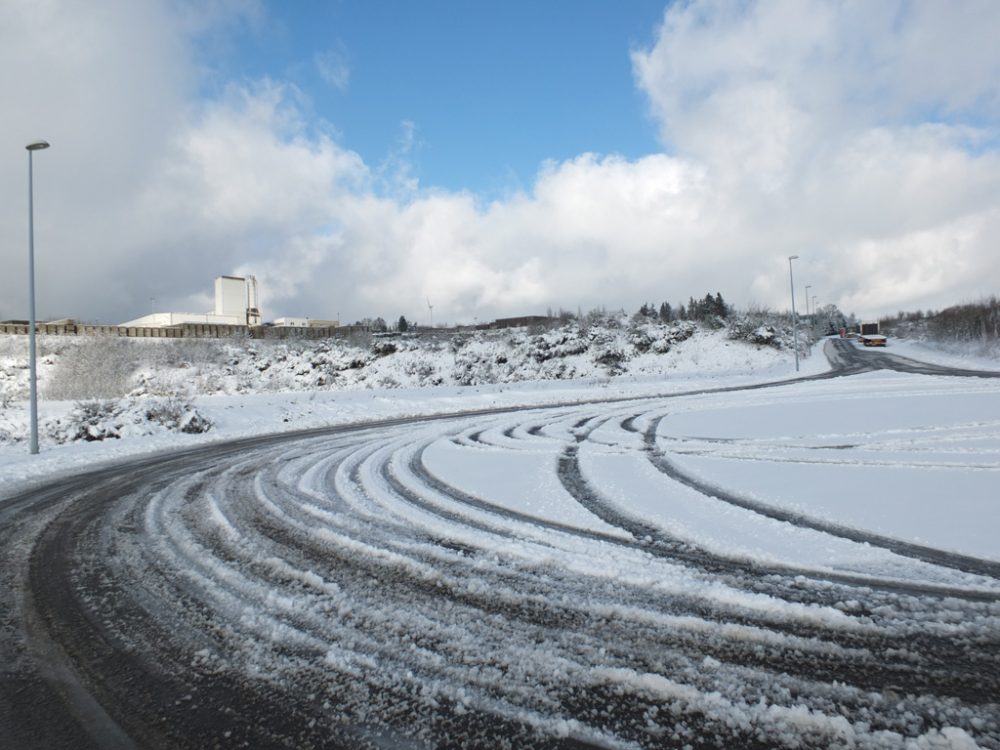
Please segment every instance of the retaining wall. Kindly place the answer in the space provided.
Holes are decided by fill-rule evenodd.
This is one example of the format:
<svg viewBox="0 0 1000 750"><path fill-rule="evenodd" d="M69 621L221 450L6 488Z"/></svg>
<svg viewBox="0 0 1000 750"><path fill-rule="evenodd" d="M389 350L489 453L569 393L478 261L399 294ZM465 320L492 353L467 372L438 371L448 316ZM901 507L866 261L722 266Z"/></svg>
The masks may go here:
<svg viewBox="0 0 1000 750"><path fill-rule="evenodd" d="M97 335L136 338L244 338L267 339L315 339L344 336L354 333L367 331L367 327L353 326L325 327L296 327L248 326L205 324L185 324L168 327L145 327L66 323L62 324L37 323L35 335ZM25 323L0 323L0 334L28 335L29 325Z"/></svg>

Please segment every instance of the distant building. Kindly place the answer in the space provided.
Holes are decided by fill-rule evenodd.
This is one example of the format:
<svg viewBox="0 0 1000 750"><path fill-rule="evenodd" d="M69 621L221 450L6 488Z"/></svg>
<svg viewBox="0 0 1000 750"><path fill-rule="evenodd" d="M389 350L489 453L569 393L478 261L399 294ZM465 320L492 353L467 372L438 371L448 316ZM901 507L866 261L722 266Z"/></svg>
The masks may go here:
<svg viewBox="0 0 1000 750"><path fill-rule="evenodd" d="M164 312L151 314L132 320L118 324L123 327L168 327L186 324L234 325L246 325L245 318L229 315L218 315L211 313Z"/></svg>
<svg viewBox="0 0 1000 750"><path fill-rule="evenodd" d="M280 317L274 319L273 324L278 327L326 328L339 327L339 321L318 319L289 317Z"/></svg>
<svg viewBox="0 0 1000 750"><path fill-rule="evenodd" d="M507 318L503 318L494 320L489 327L498 329L533 326L544 325L549 325L559 322L559 318L537 315Z"/></svg>
<svg viewBox="0 0 1000 750"><path fill-rule="evenodd" d="M243 318L240 324L249 325L258 325L262 322L259 307L257 280L252 276L247 277L221 276L215 279L215 316L234 316Z"/></svg>
<svg viewBox="0 0 1000 750"><path fill-rule="evenodd" d="M213 312L203 313L171 312L154 313L120 324L129 327L168 327L189 324L256 326L261 324L258 287L255 277L219 276L215 281L215 306Z"/></svg>

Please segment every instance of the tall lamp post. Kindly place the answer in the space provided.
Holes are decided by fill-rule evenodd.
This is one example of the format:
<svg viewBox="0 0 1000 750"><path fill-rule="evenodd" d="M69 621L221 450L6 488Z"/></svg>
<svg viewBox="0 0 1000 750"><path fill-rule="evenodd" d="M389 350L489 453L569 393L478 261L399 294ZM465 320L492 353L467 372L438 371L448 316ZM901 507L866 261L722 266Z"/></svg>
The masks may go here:
<svg viewBox="0 0 1000 750"><path fill-rule="evenodd" d="M811 285L805 285L806 312L807 318L810 314L809 309L809 299L810 301L809 290L811 289Z"/></svg>
<svg viewBox="0 0 1000 750"><path fill-rule="evenodd" d="M36 358L36 330L35 307L34 278L34 242L33 219L33 152L49 148L49 143L43 140L37 140L27 145L29 160L28 201L29 237L28 269L29 273L29 327L30 415L30 453L35 454L39 453L38 436Z"/></svg>
<svg viewBox="0 0 1000 750"><path fill-rule="evenodd" d="M795 365L797 373L799 370L798 342L797 331L797 323L794 300L794 284L792 268L792 261L799 258L797 255L788 256L791 293L793 333L793 342L795 357Z"/></svg>

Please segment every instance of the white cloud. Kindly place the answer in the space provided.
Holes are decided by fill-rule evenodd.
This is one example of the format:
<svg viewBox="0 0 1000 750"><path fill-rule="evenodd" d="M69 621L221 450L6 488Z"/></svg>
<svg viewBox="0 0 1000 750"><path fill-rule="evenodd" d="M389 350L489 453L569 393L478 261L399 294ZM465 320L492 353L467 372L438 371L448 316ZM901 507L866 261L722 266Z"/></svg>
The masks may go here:
<svg viewBox="0 0 1000 750"><path fill-rule="evenodd" d="M947 13L939 3L693 2L670 4L654 45L632 53L636 77L660 123L666 152L634 160L591 154L542 165L531 188L487 204L473 194L420 187L410 163L417 126L403 122L399 148L385 164L367 165L311 118L302 93L280 79L231 83L215 101L196 99L199 65L191 35L219 33L218 23L262 23L260 5L222 2L193 17L195 5L106 2L100 15L57 0L17 0L0 9L0 65L23 75L5 77L0 94L12 105L0 125L0 169L16 177L27 167L21 144L45 136L54 146L36 159L36 217L40 315L122 320L146 312L151 296L162 306L207 305L212 276L245 271L259 276L265 314L427 319L426 297L435 305L435 321L542 312L547 307L637 306L644 301L679 301L717 291L738 304L787 305L787 254L801 255L795 276L820 299L863 314L953 304L1000 288L993 239L1000 228L1000 160L996 151L1000 54L988 40L1000 37L1000 5L968 2ZM0 244L9 273L0 277L0 317L24 317L25 187L17 177L0 185Z"/></svg>
<svg viewBox="0 0 1000 750"><path fill-rule="evenodd" d="M994 224L1000 185L996 147L1000 80L1000 54L992 40L1000 33L1000 7L991 2L801 2L794 0L741 4L711 0L670 5L654 47L632 53L636 74L662 127L662 137L676 155L705 165L716 197L724 196L750 249L776 256L799 253L808 278L827 300L868 312L884 311L887 306L940 306L996 289L1000 281L985 228ZM779 298L776 285L757 283L756 289L771 305ZM961 248L962 263L952 254L943 248ZM878 269L866 275L856 272L866 265ZM975 269L978 278L959 269Z"/></svg>
<svg viewBox="0 0 1000 750"><path fill-rule="evenodd" d="M350 68L348 51L344 43L339 40L335 46L325 51L316 53L313 58L314 63L322 79L331 86L339 91L343 92L347 90L350 82Z"/></svg>

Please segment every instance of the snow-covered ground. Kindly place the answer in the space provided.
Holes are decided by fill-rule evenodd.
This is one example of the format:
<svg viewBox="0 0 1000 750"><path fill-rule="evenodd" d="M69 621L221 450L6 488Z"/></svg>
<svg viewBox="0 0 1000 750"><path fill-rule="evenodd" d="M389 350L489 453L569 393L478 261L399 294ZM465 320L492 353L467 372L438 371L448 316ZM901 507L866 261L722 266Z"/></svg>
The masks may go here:
<svg viewBox="0 0 1000 750"><path fill-rule="evenodd" d="M997 408L1000 386L997 380L926 377L877 372L840 380L809 383L776 391L740 392L676 403L659 426L658 437L677 465L686 472L748 498L814 518L938 548L1000 561L1000 412ZM773 541L778 535L738 525L740 534ZM822 557L835 552L806 544L801 553ZM733 544L732 537L716 532L718 543ZM709 519L707 529L720 529Z"/></svg>
<svg viewBox="0 0 1000 750"><path fill-rule="evenodd" d="M670 416L660 423L660 439L671 446L685 470L741 490L753 499L907 539L989 557L1000 557L1000 507L993 502L992 489L1000 477L1000 414L995 407L1000 381L872 373L772 390L703 395L671 401ZM657 368L652 354L633 368L639 374L611 377L599 372L578 380L533 381L469 386L436 386L199 395L191 402L214 426L204 435L164 430L124 432L122 439L56 444L43 433L41 455L29 456L24 441L0 443L0 485L8 495L26 483L133 456L251 436L327 426L479 410L632 399L753 384L824 372L829 369L819 342L795 371L789 353L727 341L720 331L695 336L678 344L664 373L646 374ZM917 343L895 341L891 352L946 365L991 367L997 363L946 354ZM75 402L41 401L42 424L66 418ZM28 428L24 402L9 406L4 417L12 432ZM648 503L630 485L615 492L622 502ZM530 496L516 481L502 492L505 497ZM405 361L395 362L399 373L409 368ZM719 545L730 543L716 530ZM718 519L700 522L707 529ZM748 548L748 554L769 554Z"/></svg>
<svg viewBox="0 0 1000 750"><path fill-rule="evenodd" d="M943 346L930 342L890 337L885 351L926 362L959 368L993 370L1000 369L1000 358L989 356L981 345L959 345Z"/></svg>
<svg viewBox="0 0 1000 750"><path fill-rule="evenodd" d="M0 341L0 481L43 475L59 469L195 443L327 425L488 408L555 403L678 391L795 376L791 351L730 340L725 330L706 331L686 324L639 326L643 340L636 349L636 330L623 327L557 330L535 334L522 330L470 334L441 340L378 338L369 349L345 344L226 343L197 341L145 340L92 342L71 337L40 338L39 391L41 457L25 458L28 423L25 338L9 336ZM90 396L54 399L51 394L86 393L96 378L98 387L110 381L130 396L107 401L122 413L108 415L101 428L122 438L91 442L66 439L81 424L76 405ZM146 418L149 406L173 399L190 405L213 424L206 435L181 434ZM801 374L824 372L829 365L816 346L811 355L801 358ZM608 350L625 354L609 365L597 362Z"/></svg>
<svg viewBox="0 0 1000 750"><path fill-rule="evenodd" d="M628 375L462 386L195 395L191 403L215 425L206 433L124 431L122 439L44 446L40 456L27 456L23 441L0 448L2 494L140 453L205 447L207 458L162 465L156 480L118 495L76 549L82 620L101 624L101 638L159 662L180 661L179 681L204 671L282 690L316 721L359 728L366 746L433 746L448 741L472 747L541 746L564 739L605 747L714 746L932 748L1000 747L1000 721L995 702L968 699L968 659L980 660L986 690L993 689L1000 592L1000 380L878 372L741 389L796 377L789 353L733 343L707 332L671 346L669 374L657 358ZM294 436L211 459L210 444L242 437L364 422L372 429ZM829 365L816 347L798 375L825 373ZM380 425L380 420L446 414L454 418ZM50 419L72 405L43 402Z"/></svg>

